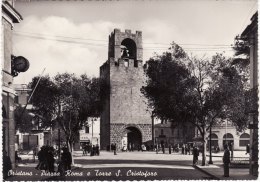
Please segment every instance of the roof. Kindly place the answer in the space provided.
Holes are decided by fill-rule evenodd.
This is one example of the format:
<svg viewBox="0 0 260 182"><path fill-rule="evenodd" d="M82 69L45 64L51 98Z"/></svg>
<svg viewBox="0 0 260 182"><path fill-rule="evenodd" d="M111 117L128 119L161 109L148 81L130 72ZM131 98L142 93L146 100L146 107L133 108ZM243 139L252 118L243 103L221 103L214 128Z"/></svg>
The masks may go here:
<svg viewBox="0 0 260 182"><path fill-rule="evenodd" d="M256 30L257 30L258 18L258 12L257 12L251 17L251 21L250 25L248 25L242 33L241 36L247 36L252 33Z"/></svg>
<svg viewBox="0 0 260 182"><path fill-rule="evenodd" d="M22 16L21 15L18 11L14 9L12 5L7 1L3 1L2 4L2 11L6 13L9 17L10 15L10 17L14 23L18 23L22 20L23 20Z"/></svg>

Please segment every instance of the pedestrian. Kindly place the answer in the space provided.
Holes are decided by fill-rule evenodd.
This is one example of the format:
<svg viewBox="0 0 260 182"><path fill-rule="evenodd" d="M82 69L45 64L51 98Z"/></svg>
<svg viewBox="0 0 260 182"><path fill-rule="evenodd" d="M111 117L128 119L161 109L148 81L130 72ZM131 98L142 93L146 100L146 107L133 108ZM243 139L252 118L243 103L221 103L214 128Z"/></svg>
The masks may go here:
<svg viewBox="0 0 260 182"><path fill-rule="evenodd" d="M83 144L81 145L82 151L82 156L85 156L85 145Z"/></svg>
<svg viewBox="0 0 260 182"><path fill-rule="evenodd" d="M183 143L182 148L182 153L184 156L184 152L185 148Z"/></svg>
<svg viewBox="0 0 260 182"><path fill-rule="evenodd" d="M96 144L96 154L99 156L100 155L99 144Z"/></svg>
<svg viewBox="0 0 260 182"><path fill-rule="evenodd" d="M171 144L169 144L169 154L171 154Z"/></svg>
<svg viewBox="0 0 260 182"><path fill-rule="evenodd" d="M114 145L114 155L117 155L116 151L117 147L116 146L116 142Z"/></svg>
<svg viewBox="0 0 260 182"><path fill-rule="evenodd" d="M188 145L186 143L185 148L185 155L189 154L188 153Z"/></svg>
<svg viewBox="0 0 260 182"><path fill-rule="evenodd" d="M68 148L64 147L63 150L63 152L61 156L61 161L64 166L65 171L70 170L71 170L72 157L70 151L69 153Z"/></svg>
<svg viewBox="0 0 260 182"><path fill-rule="evenodd" d="M165 145L166 144L162 143L162 151L164 155L165 153Z"/></svg>
<svg viewBox="0 0 260 182"><path fill-rule="evenodd" d="M50 172L54 172L54 165L55 161L54 156L54 148L53 147L49 147L48 150L47 157L48 171Z"/></svg>
<svg viewBox="0 0 260 182"><path fill-rule="evenodd" d="M128 147L128 151L132 152L130 151L132 151L131 147L131 143L129 143Z"/></svg>
<svg viewBox="0 0 260 182"><path fill-rule="evenodd" d="M96 154L96 146L94 145L92 146L93 152L93 156L97 155Z"/></svg>
<svg viewBox="0 0 260 182"><path fill-rule="evenodd" d="M248 143L246 146L246 154L250 153L250 145Z"/></svg>
<svg viewBox="0 0 260 182"><path fill-rule="evenodd" d="M198 161L199 152L196 146L194 146L193 149L193 165L197 165Z"/></svg>
<svg viewBox="0 0 260 182"><path fill-rule="evenodd" d="M37 155L38 157L38 163L36 167L34 168L38 170L41 164L42 160L42 148L41 148Z"/></svg>
<svg viewBox="0 0 260 182"><path fill-rule="evenodd" d="M229 177L229 171L230 157L230 152L227 145L224 145L224 153L223 157L224 169L224 177Z"/></svg>
<svg viewBox="0 0 260 182"><path fill-rule="evenodd" d="M229 149L231 153L231 160L233 160L233 143L231 141L229 144Z"/></svg>
<svg viewBox="0 0 260 182"><path fill-rule="evenodd" d="M38 153L38 146L36 145L33 149L33 157L35 163L35 159Z"/></svg>
<svg viewBox="0 0 260 182"><path fill-rule="evenodd" d="M94 156L94 145L92 146L91 144L90 149L90 156Z"/></svg>
<svg viewBox="0 0 260 182"><path fill-rule="evenodd" d="M189 143L188 146L188 152L190 156L191 151L191 147Z"/></svg>
<svg viewBox="0 0 260 182"><path fill-rule="evenodd" d="M134 147L135 147L133 142L131 145L132 152L134 152Z"/></svg>
<svg viewBox="0 0 260 182"><path fill-rule="evenodd" d="M156 154L158 154L159 146L160 145L156 144Z"/></svg>

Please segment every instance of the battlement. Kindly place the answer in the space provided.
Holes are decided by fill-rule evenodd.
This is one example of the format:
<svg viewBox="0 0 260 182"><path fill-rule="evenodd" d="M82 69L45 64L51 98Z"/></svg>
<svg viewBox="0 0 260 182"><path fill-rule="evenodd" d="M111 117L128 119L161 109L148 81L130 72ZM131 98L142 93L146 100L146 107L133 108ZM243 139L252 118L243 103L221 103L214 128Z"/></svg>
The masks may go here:
<svg viewBox="0 0 260 182"><path fill-rule="evenodd" d="M137 30L135 34L130 31L132 30L127 29L123 32L122 33L120 29L114 29L114 31L110 34L109 39L109 44L108 59L112 57L116 59L116 60L120 58L128 58L140 61L141 60L143 59L142 37L142 32Z"/></svg>

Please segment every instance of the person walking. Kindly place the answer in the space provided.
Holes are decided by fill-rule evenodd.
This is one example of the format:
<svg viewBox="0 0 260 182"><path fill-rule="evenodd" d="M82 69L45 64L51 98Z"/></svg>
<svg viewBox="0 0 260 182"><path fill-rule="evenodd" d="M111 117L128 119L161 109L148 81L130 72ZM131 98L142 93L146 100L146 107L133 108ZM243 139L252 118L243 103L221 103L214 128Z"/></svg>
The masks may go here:
<svg viewBox="0 0 260 182"><path fill-rule="evenodd" d="M114 145L114 155L117 155L116 151L117 147L116 146L116 142Z"/></svg>
<svg viewBox="0 0 260 182"><path fill-rule="evenodd" d="M231 141L229 144L229 150L231 153L231 160L233 160L233 143Z"/></svg>
<svg viewBox="0 0 260 182"><path fill-rule="evenodd" d="M194 146L193 149L193 165L197 165L198 161L199 152L196 146Z"/></svg>
<svg viewBox="0 0 260 182"><path fill-rule="evenodd" d="M85 145L83 144L81 145L82 151L82 156L85 156Z"/></svg>
<svg viewBox="0 0 260 182"><path fill-rule="evenodd" d="M135 147L133 142L131 145L132 152L134 152L134 147Z"/></svg>
<svg viewBox="0 0 260 182"><path fill-rule="evenodd" d="M246 146L246 154L249 154L250 152L250 145L248 143Z"/></svg>
<svg viewBox="0 0 260 182"><path fill-rule="evenodd" d="M188 153L188 145L186 143L185 148L185 155L189 154Z"/></svg>
<svg viewBox="0 0 260 182"><path fill-rule="evenodd" d="M229 177L229 171L230 157L230 152L227 145L224 145L224 153L223 157L224 169L224 177Z"/></svg>
<svg viewBox="0 0 260 182"><path fill-rule="evenodd" d="M129 143L128 147L128 151L132 152L130 151L132 151L131 147L131 143Z"/></svg>
<svg viewBox="0 0 260 182"><path fill-rule="evenodd" d="M61 161L64 166L65 171L70 170L71 170L72 157L70 151L69 153L68 148L63 148L63 152L61 156Z"/></svg>
<svg viewBox="0 0 260 182"><path fill-rule="evenodd" d="M169 154L171 154L171 147L172 147L170 143L169 145Z"/></svg>
<svg viewBox="0 0 260 182"><path fill-rule="evenodd" d="M185 148L183 143L182 148L182 153L184 156L184 152Z"/></svg>
<svg viewBox="0 0 260 182"><path fill-rule="evenodd" d="M96 144L96 155L99 156L100 155L100 151L99 146L100 145Z"/></svg>
<svg viewBox="0 0 260 182"><path fill-rule="evenodd" d="M54 165L55 161L54 156L54 148L53 147L49 147L49 149L47 155L47 162L48 166L47 164L48 168L49 173L50 172L54 172Z"/></svg>
<svg viewBox="0 0 260 182"><path fill-rule="evenodd" d="M164 155L165 153L165 145L166 144L162 143L162 151Z"/></svg>
<svg viewBox="0 0 260 182"><path fill-rule="evenodd" d="M156 154L158 154L159 146L160 145L156 144Z"/></svg>

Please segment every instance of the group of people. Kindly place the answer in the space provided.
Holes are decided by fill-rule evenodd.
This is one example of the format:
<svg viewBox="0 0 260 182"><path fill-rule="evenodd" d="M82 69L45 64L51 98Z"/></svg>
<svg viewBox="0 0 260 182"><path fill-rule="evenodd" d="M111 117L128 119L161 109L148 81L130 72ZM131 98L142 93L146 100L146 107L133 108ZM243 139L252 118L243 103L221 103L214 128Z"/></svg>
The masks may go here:
<svg viewBox="0 0 260 182"><path fill-rule="evenodd" d="M100 148L98 144L94 145L90 144L84 144L86 145L82 145L83 156L88 156L86 155L90 154L90 156L95 156L95 155L99 156L100 154Z"/></svg>
<svg viewBox="0 0 260 182"><path fill-rule="evenodd" d="M190 144L183 144L182 147L182 154L185 155L183 154L187 155L189 153L190 156L191 152L191 148Z"/></svg>
<svg viewBox="0 0 260 182"><path fill-rule="evenodd" d="M53 148L55 147L49 146L42 146L38 153L36 154L38 157L38 164L36 167L36 169L40 170L44 170L50 172L54 172L55 157L57 157L59 153L58 151ZM64 170L70 170L71 168L72 158L71 154L68 149L69 148L64 147L63 146L60 160L59 165L64 165L62 166L66 169Z"/></svg>

